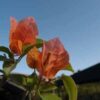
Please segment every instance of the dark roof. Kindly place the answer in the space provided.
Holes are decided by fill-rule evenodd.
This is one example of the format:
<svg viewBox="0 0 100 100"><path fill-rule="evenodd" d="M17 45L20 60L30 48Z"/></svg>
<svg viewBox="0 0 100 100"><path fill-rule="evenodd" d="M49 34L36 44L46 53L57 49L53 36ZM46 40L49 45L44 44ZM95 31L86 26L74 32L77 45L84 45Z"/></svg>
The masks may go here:
<svg viewBox="0 0 100 100"><path fill-rule="evenodd" d="M77 84L87 83L94 82L98 82L99 81L100 83L100 63L99 63L97 64L96 64L82 71L80 71L72 75L72 77Z"/></svg>
<svg viewBox="0 0 100 100"><path fill-rule="evenodd" d="M76 73L70 76L74 79L74 80L76 84L81 84L93 82L100 82L100 63L96 64L92 66L88 67L88 68L81 71L79 71ZM59 86L62 86L63 84L62 80L57 80L56 84Z"/></svg>

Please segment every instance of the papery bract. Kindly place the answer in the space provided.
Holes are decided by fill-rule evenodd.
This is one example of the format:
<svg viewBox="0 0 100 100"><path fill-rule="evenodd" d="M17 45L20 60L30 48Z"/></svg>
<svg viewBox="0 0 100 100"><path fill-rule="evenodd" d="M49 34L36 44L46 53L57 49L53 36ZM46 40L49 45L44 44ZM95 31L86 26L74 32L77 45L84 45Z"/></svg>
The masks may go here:
<svg viewBox="0 0 100 100"><path fill-rule="evenodd" d="M32 68L36 68L38 64L39 57L40 53L36 47L32 48L34 49L31 49L27 55L27 56L26 60L28 65Z"/></svg>
<svg viewBox="0 0 100 100"><path fill-rule="evenodd" d="M39 55L37 61L34 56L28 59L32 60L30 61L35 61L37 64L37 69L40 75L48 79L52 79L56 74L57 72L65 68L69 63L69 56L67 52L64 48L62 44L58 38L54 38L54 39L47 41L49 42L45 42L44 41L43 46L41 54L39 50L38 53L39 51ZM32 54L30 55L35 55L34 49L33 48L31 52L28 52Z"/></svg>
<svg viewBox="0 0 100 100"><path fill-rule="evenodd" d="M27 45L31 45L36 43L36 38L38 34L38 29L35 21L33 17L28 17L18 22L12 17L11 18L10 36L9 38L10 42L10 48L13 53L18 55L22 54L23 47Z"/></svg>

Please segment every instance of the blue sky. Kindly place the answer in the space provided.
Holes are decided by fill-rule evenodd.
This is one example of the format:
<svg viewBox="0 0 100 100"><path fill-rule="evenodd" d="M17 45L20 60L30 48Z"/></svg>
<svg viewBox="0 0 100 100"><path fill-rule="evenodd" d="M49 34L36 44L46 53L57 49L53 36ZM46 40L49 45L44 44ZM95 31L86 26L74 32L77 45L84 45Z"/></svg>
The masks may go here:
<svg viewBox="0 0 100 100"><path fill-rule="evenodd" d="M7 46L9 45L9 41L8 39L9 35L10 21L10 16L12 16L19 20L28 16L33 16L36 20L38 26L39 32L39 37L41 37L45 39L51 39L55 37L59 37L64 45L66 49L69 53L70 57L70 61L75 70L75 71L80 70L81 70L99 62L100 62L100 0L0 0L0 45L4 45ZM25 73L31 73L31 69L28 68L25 62L25 58L24 58L15 71ZM59 73L59 74L60 75L62 72Z"/></svg>

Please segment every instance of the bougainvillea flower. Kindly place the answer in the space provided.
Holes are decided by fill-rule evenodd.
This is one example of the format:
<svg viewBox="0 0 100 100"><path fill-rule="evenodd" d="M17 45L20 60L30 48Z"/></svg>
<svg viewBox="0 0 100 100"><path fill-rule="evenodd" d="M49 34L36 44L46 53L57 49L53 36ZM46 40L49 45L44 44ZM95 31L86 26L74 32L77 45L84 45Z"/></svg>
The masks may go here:
<svg viewBox="0 0 100 100"><path fill-rule="evenodd" d="M41 76L42 76L48 79L52 79L56 74L57 72L65 68L66 68L67 65L69 65L69 57L68 53L64 48L62 44L58 38L54 38L54 39L47 41L49 42L44 42L43 45L42 52L38 51L39 52L38 55L38 59L34 56L29 58L31 62L32 61L35 61L37 65L37 69L40 75ZM35 55L34 49L31 51L28 52L32 54L30 55ZM28 59L27 62L29 62Z"/></svg>
<svg viewBox="0 0 100 100"><path fill-rule="evenodd" d="M40 53L36 47L32 48L34 49L31 49L27 55L26 60L28 65L32 68L36 68L38 64L39 57Z"/></svg>
<svg viewBox="0 0 100 100"><path fill-rule="evenodd" d="M38 29L35 21L33 17L28 17L18 22L14 19L16 18L11 17L11 18L10 22L11 20L10 34L9 41L10 39L10 48L12 52L18 55L20 55L22 52L23 47L27 45L35 44L36 42L36 38L38 34Z"/></svg>

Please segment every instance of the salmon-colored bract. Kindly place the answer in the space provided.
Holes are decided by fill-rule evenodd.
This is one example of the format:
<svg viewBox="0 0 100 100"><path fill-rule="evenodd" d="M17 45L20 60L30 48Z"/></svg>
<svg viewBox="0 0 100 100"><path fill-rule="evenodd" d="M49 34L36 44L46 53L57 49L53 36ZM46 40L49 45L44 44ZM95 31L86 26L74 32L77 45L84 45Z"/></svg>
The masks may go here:
<svg viewBox="0 0 100 100"><path fill-rule="evenodd" d="M36 67L40 75L41 76L42 76L48 79L52 79L56 74L58 71L63 69L66 68L66 67L69 63L69 57L68 53L64 48L64 47L58 38L53 38L55 39L50 40L47 42L45 42L44 40L42 49L41 53L39 50L38 53L38 58L37 58L34 56L29 58L30 60L28 61L35 61L35 63L37 67ZM32 51L29 51L29 52L28 56L29 54L32 55L36 55L33 53L37 53L35 52L34 51L34 47ZM29 64L30 68L32 65L30 66Z"/></svg>
<svg viewBox="0 0 100 100"><path fill-rule="evenodd" d="M11 17L10 22L11 22L10 33L9 39L10 41L10 45L9 45L11 50L14 54L21 55L22 53L23 47L27 45L31 45L36 43L36 38L38 34L38 29L35 21L33 17L28 17L18 22L17 22L15 18Z"/></svg>

